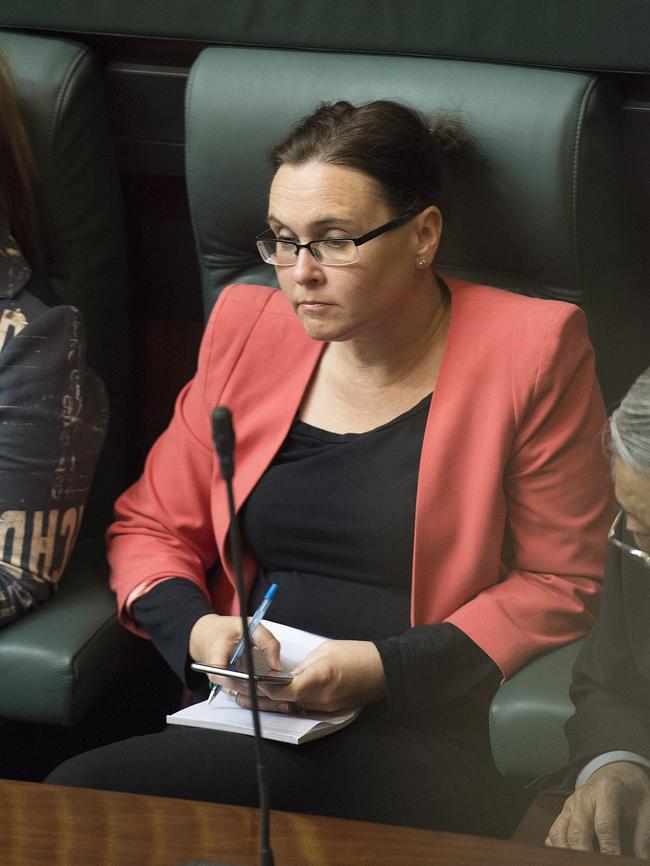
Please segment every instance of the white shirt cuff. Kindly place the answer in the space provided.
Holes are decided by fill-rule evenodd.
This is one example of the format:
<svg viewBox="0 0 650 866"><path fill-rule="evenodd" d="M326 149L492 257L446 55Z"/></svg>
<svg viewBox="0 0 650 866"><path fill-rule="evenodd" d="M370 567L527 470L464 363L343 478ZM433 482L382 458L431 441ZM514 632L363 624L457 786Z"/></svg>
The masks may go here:
<svg viewBox="0 0 650 866"><path fill-rule="evenodd" d="M577 789L589 779L594 772L604 766L611 763L622 761L634 763L650 768L650 760L636 753L623 750L615 750L607 752L595 757L584 766L578 775L576 780L575 787Z"/></svg>

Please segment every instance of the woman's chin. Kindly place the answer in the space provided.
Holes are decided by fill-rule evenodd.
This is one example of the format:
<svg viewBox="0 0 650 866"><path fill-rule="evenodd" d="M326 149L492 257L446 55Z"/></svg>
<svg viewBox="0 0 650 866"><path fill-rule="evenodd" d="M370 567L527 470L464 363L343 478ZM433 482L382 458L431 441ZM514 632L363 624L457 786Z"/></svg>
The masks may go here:
<svg viewBox="0 0 650 866"><path fill-rule="evenodd" d="M339 324L310 315L305 315L299 312L298 316L308 336L315 340L328 342L343 339L342 334L343 330Z"/></svg>

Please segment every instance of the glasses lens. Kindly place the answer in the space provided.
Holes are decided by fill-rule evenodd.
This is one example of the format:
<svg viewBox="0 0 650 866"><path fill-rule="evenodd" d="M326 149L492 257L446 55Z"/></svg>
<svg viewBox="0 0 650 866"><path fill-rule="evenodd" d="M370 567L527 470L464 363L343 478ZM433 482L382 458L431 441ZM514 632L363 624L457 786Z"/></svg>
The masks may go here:
<svg viewBox="0 0 650 866"><path fill-rule="evenodd" d="M326 265L344 265L353 263L358 260L358 251L354 241L346 239L338 239L334 238L316 242L311 244L311 249L316 259Z"/></svg>
<svg viewBox="0 0 650 866"><path fill-rule="evenodd" d="M346 265L356 262L359 258L357 248L353 240L333 238L321 241L312 242L309 247L314 258L322 264L331 266ZM297 247L293 242L271 237L257 240L257 248L262 258L265 262L275 266L291 266L295 264L297 259Z"/></svg>
<svg viewBox="0 0 650 866"><path fill-rule="evenodd" d="M263 260L268 263L276 266L293 265L296 260L296 247L291 243L273 238L257 240L257 246Z"/></svg>

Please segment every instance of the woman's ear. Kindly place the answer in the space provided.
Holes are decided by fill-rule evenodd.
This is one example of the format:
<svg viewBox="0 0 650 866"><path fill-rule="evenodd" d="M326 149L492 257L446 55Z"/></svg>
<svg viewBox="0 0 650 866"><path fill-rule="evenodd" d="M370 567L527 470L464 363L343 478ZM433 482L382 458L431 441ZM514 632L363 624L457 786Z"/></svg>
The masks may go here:
<svg viewBox="0 0 650 866"><path fill-rule="evenodd" d="M416 247L416 257L418 261L425 260L429 266L432 263L436 256L441 237L443 225L443 220L442 215L438 207L431 205L421 212L416 218L415 226L417 234Z"/></svg>

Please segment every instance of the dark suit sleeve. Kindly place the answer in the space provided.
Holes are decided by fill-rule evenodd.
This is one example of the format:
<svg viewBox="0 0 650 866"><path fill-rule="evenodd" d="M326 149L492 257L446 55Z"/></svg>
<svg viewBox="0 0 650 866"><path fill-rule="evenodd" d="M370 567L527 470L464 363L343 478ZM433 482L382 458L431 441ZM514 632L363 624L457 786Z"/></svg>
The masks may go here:
<svg viewBox="0 0 650 866"><path fill-rule="evenodd" d="M572 762L579 766L595 755L612 750L630 750L650 759L650 680L646 677L650 667L650 570L613 546L608 557L603 599L597 621L585 642L576 662L570 695L577 709L565 726Z"/></svg>

